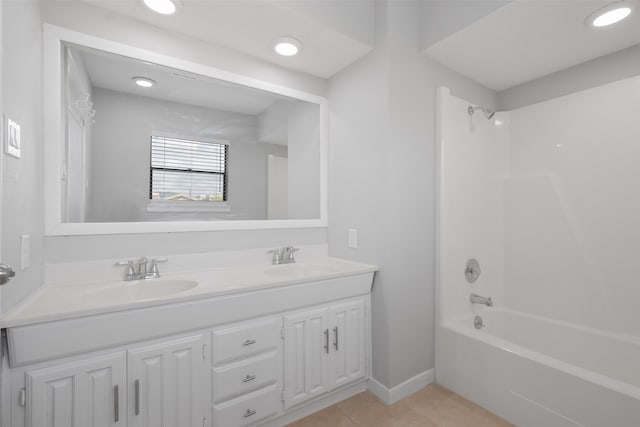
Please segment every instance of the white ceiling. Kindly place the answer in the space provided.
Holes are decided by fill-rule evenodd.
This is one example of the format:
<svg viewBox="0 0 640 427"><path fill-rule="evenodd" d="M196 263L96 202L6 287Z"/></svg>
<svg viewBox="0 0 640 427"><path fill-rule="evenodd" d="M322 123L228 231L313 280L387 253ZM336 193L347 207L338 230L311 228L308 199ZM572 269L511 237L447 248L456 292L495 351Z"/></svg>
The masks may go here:
<svg viewBox="0 0 640 427"><path fill-rule="evenodd" d="M211 78L193 74L122 56L80 46L72 46L72 51L81 57L93 86L106 89L185 104L245 114L257 115L261 113L276 101L289 98L271 93ZM157 83L153 88L141 88L134 83L132 78L137 76L150 78Z"/></svg>
<svg viewBox="0 0 640 427"><path fill-rule="evenodd" d="M147 9L140 0L83 0L99 7L163 28L178 32L205 41L222 45L282 66L324 78L328 78L370 51L374 43L374 2L369 0L348 1L320 0L290 1L262 0L182 0L183 7L176 15L162 16ZM281 57L272 50L272 42L280 36L289 36L299 39L304 45L302 52L294 57Z"/></svg>
<svg viewBox="0 0 640 427"><path fill-rule="evenodd" d="M536 1L515 1L501 7L424 50L426 54L454 70L492 89L499 91L640 43L640 1L630 0L637 8L628 19L610 27L594 28L584 24L587 17L594 11L605 5L611 4L613 0L540 0Z"/></svg>

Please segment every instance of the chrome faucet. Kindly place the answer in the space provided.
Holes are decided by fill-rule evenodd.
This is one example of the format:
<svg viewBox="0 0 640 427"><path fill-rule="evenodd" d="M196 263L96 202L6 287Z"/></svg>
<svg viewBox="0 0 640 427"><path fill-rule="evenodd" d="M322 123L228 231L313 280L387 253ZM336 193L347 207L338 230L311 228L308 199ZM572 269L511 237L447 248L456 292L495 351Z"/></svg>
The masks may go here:
<svg viewBox="0 0 640 427"><path fill-rule="evenodd" d="M160 274L158 266L158 263L167 262L169 259L163 259L153 258L150 260L145 257L141 257L137 262L137 271L134 265L134 260L122 261L116 263L117 266L124 265L127 267L125 272L124 279L126 281L145 279L159 278Z"/></svg>
<svg viewBox="0 0 640 427"><path fill-rule="evenodd" d="M149 260L145 257L143 257L138 260L138 264L137 275L140 278L146 278L148 273L148 264Z"/></svg>
<svg viewBox="0 0 640 427"><path fill-rule="evenodd" d="M469 298L471 303L478 304L483 304L489 307L493 306L492 298L490 297L485 297L472 293Z"/></svg>
<svg viewBox="0 0 640 427"><path fill-rule="evenodd" d="M293 263L295 263L294 252L298 251L300 248L295 248L291 246L288 246L277 249L271 250L267 252L273 254L272 259L272 264L275 265Z"/></svg>

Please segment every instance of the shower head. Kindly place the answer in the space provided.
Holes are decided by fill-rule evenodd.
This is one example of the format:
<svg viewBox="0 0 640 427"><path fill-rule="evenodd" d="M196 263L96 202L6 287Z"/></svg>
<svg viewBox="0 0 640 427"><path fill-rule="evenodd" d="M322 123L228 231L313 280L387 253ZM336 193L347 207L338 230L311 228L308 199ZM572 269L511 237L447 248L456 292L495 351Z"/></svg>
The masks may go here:
<svg viewBox="0 0 640 427"><path fill-rule="evenodd" d="M488 109L484 107L477 107L469 106L467 111L470 117L474 114L476 110L481 110L484 114L487 119L491 119L495 114L495 111Z"/></svg>

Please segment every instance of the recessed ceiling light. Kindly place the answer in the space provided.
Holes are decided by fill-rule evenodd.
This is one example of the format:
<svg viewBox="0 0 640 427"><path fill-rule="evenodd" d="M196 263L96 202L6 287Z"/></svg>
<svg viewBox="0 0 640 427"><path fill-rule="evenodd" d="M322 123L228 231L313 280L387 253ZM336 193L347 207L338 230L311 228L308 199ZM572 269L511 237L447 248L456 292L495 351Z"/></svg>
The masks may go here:
<svg viewBox="0 0 640 427"><path fill-rule="evenodd" d="M155 85L155 81L149 78L143 77L133 77L132 80L139 86L145 88L149 88Z"/></svg>
<svg viewBox="0 0 640 427"><path fill-rule="evenodd" d="M586 22L595 27L603 27L611 25L621 21L630 15L633 9L625 2L616 2L598 10L589 16Z"/></svg>
<svg viewBox="0 0 640 427"><path fill-rule="evenodd" d="M170 15L175 13L182 5L181 0L142 0L145 6L157 13L165 15Z"/></svg>
<svg viewBox="0 0 640 427"><path fill-rule="evenodd" d="M297 54L301 51L302 47L302 43L296 39L289 37L281 37L276 39L273 45L274 50L280 55L285 56L293 56Z"/></svg>

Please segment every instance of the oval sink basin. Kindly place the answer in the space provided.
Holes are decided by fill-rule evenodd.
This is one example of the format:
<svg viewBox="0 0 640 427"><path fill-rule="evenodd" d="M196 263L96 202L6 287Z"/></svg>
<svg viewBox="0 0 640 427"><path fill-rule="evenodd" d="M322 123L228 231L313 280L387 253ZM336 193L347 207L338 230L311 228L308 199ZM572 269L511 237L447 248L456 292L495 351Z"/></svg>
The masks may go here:
<svg viewBox="0 0 640 427"><path fill-rule="evenodd" d="M276 265L265 269L265 274L282 277L295 276L295 277L306 276L315 276L333 273L337 271L336 267L330 265L322 264L295 263L293 264Z"/></svg>
<svg viewBox="0 0 640 427"><path fill-rule="evenodd" d="M191 280L172 280L150 279L142 281L126 282L113 286L90 290L85 293L84 299L99 299L104 302L106 300L114 302L128 302L143 301L163 297L180 293L194 288L199 284L195 281Z"/></svg>

